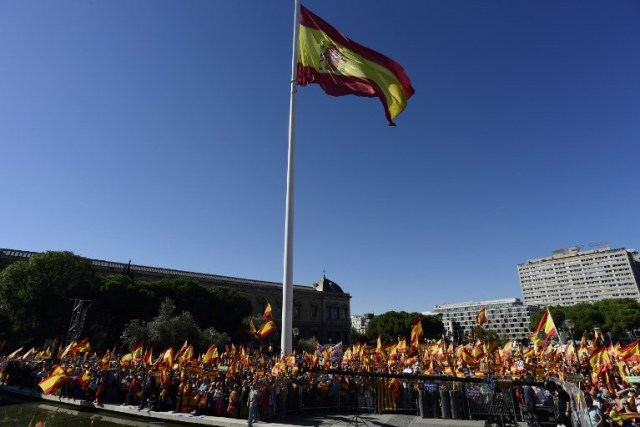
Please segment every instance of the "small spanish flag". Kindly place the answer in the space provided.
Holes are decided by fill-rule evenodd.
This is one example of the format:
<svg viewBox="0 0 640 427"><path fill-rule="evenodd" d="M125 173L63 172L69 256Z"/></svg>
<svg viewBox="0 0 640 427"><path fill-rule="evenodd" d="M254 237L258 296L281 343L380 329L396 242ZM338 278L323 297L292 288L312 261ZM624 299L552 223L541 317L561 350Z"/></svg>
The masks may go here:
<svg viewBox="0 0 640 427"><path fill-rule="evenodd" d="M274 321L272 320L268 320L268 321L264 323L257 333L257 337L261 340L264 340L270 335L276 331L276 325Z"/></svg>
<svg viewBox="0 0 640 427"><path fill-rule="evenodd" d="M270 305L271 304L267 302L265 309L262 316L264 320L270 320L272 317L272 309Z"/></svg>
<svg viewBox="0 0 640 427"><path fill-rule="evenodd" d="M217 346L216 344L212 344L208 349L204 356L203 357L203 363L207 365L214 363L219 357L218 352Z"/></svg>
<svg viewBox="0 0 640 427"><path fill-rule="evenodd" d="M423 330L420 315L416 314L415 318L412 324L411 333L411 338L410 340L411 346L419 347L419 344L423 337Z"/></svg>
<svg viewBox="0 0 640 427"><path fill-rule="evenodd" d="M530 338L534 343L536 347L540 346L544 344L553 336L557 334L557 330L554 322L548 309L546 309L537 326L534 332L530 334Z"/></svg>
<svg viewBox="0 0 640 427"><path fill-rule="evenodd" d="M38 384L45 394L51 394L54 389L58 387L67 382L71 381L70 377L63 373L54 373L48 376L41 381Z"/></svg>
<svg viewBox="0 0 640 427"><path fill-rule="evenodd" d="M477 314L476 319L476 323L480 326L482 326L489 321L488 320L486 313L486 308L482 308Z"/></svg>

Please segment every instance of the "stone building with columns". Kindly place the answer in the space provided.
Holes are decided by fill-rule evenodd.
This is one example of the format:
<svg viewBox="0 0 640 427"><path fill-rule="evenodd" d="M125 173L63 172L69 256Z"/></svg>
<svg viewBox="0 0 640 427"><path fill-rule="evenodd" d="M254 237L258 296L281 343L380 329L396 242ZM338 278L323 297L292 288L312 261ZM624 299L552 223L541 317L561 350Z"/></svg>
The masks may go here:
<svg viewBox="0 0 640 427"><path fill-rule="evenodd" d="M324 276L310 286L293 285L293 309L292 318L293 328L298 331L298 338L317 338L320 343L337 342L350 343L351 338L350 295L344 292L340 286ZM188 278L203 286L222 286L232 288L248 298L252 306L252 315L262 315L268 301L272 308L272 315L279 329L282 315L282 284L280 283L186 271L93 259L89 260L97 275L106 276L126 272L136 279L149 281L176 278ZM35 252L10 249L0 249L0 271L15 262L28 260Z"/></svg>

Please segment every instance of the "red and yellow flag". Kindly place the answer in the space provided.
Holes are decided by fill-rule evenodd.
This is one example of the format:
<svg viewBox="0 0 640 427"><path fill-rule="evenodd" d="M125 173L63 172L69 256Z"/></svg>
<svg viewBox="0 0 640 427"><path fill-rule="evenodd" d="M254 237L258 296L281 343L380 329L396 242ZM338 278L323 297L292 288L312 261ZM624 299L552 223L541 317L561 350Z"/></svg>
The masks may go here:
<svg viewBox="0 0 640 427"><path fill-rule="evenodd" d="M267 302L265 309L262 316L264 320L270 320L272 317L272 309L270 303Z"/></svg>
<svg viewBox="0 0 640 427"><path fill-rule="evenodd" d="M127 353L123 355L120 360L120 365L124 367L129 367L133 360L133 356L132 353Z"/></svg>
<svg viewBox="0 0 640 427"><path fill-rule="evenodd" d="M23 349L23 347L20 347L12 353L7 356L7 360L11 360L19 355L19 354Z"/></svg>
<svg viewBox="0 0 640 427"><path fill-rule="evenodd" d="M407 349L406 338L404 337L402 337L398 343L396 347L396 351L399 353L406 353Z"/></svg>
<svg viewBox="0 0 640 427"><path fill-rule="evenodd" d="M144 342L142 342L130 350L132 351L131 352L134 363L135 362L142 360L144 352L144 347L143 349Z"/></svg>
<svg viewBox="0 0 640 427"><path fill-rule="evenodd" d="M412 325L411 332L411 338L410 342L412 347L419 347L419 343L423 340L423 330L421 320L419 314L416 314L415 318Z"/></svg>
<svg viewBox="0 0 640 427"><path fill-rule="evenodd" d="M144 354L142 358L142 363L146 366L151 366L153 363L153 348L149 347Z"/></svg>
<svg viewBox="0 0 640 427"><path fill-rule="evenodd" d="M637 340L632 343L620 348L617 352L618 358L628 362L631 361L640 361L640 342Z"/></svg>
<svg viewBox="0 0 640 427"><path fill-rule="evenodd" d="M249 322L249 334L252 336L256 337L257 331L255 327L252 319L250 317Z"/></svg>
<svg viewBox="0 0 640 427"><path fill-rule="evenodd" d="M161 356L161 363L165 364L167 367L171 369L173 367L175 355L173 348L168 348Z"/></svg>
<svg viewBox="0 0 640 427"><path fill-rule="evenodd" d="M218 352L217 346L218 345L214 344L209 347L207 351L203 357L203 363L207 365L214 363L219 357Z"/></svg>
<svg viewBox="0 0 640 427"><path fill-rule="evenodd" d="M477 360L481 359L485 354L485 347L483 341L478 339L475 343L472 349L471 353L473 357Z"/></svg>
<svg viewBox="0 0 640 427"><path fill-rule="evenodd" d="M486 308L483 308L477 313L476 318L476 322L478 326L483 326L488 320L488 318L486 314Z"/></svg>
<svg viewBox="0 0 640 427"><path fill-rule="evenodd" d="M91 346L88 339L86 338L85 338L79 342L75 348L76 353L85 353L91 351Z"/></svg>
<svg viewBox="0 0 640 427"><path fill-rule="evenodd" d="M71 381L71 378L66 375L62 374L54 374L43 379L38 385L43 390L44 394L51 394L54 389L62 385L67 382Z"/></svg>
<svg viewBox="0 0 640 427"><path fill-rule="evenodd" d="M266 339L267 337L276 331L276 325L274 321L273 320L269 320L263 324L256 334L259 339L262 340Z"/></svg>
<svg viewBox="0 0 640 427"><path fill-rule="evenodd" d="M381 336L378 336L377 341L376 350L376 354L381 354L383 351L383 347L381 339Z"/></svg>
<svg viewBox="0 0 640 427"><path fill-rule="evenodd" d="M77 346L77 342L75 341L70 342L65 348L58 353L58 357L59 359L63 359L70 354L73 355L75 354L75 349Z"/></svg>
<svg viewBox="0 0 640 427"><path fill-rule="evenodd" d="M532 334L530 334L530 338L534 343L537 347L544 344L552 337L557 334L557 330L555 324L548 309L546 309L538 324L538 325Z"/></svg>
<svg viewBox="0 0 640 427"><path fill-rule="evenodd" d="M589 359L589 363L592 368L592 372L594 375L598 375L604 372L612 369L611 361L605 347L603 346L594 351Z"/></svg>
<svg viewBox="0 0 640 427"><path fill-rule="evenodd" d="M186 363L190 361L194 358L194 349L193 347L190 343L180 354L176 355L176 360L181 364Z"/></svg>
<svg viewBox="0 0 640 427"><path fill-rule="evenodd" d="M384 106L386 116L390 125L394 125L393 120L407 106L407 100L415 93L410 80L400 65L389 58L351 40L305 7L301 6L300 15L299 54L297 69L297 83L302 86L314 83L319 84L326 94L334 96L351 95L379 98Z"/></svg>

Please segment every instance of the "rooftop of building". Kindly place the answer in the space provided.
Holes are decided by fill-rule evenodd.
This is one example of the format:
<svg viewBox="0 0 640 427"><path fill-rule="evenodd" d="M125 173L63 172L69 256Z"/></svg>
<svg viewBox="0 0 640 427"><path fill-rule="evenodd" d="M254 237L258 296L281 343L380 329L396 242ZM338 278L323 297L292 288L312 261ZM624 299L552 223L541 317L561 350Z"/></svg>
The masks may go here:
<svg viewBox="0 0 640 427"><path fill-rule="evenodd" d="M102 268L107 268L119 271L124 271L127 269L132 272L150 273L162 276L184 277L196 280L206 280L226 284L272 286L282 287L282 283L219 275L164 268L103 260L87 258L93 267ZM331 285L326 285L327 291L322 287L311 286L299 285L293 285L294 287L309 290L313 289L320 291L346 294L336 283L324 277L318 283L325 281L330 282ZM39 253L21 250L0 248L0 254L9 257L27 259Z"/></svg>
<svg viewBox="0 0 640 427"><path fill-rule="evenodd" d="M521 299L517 298L506 298L502 299L479 301L468 302L458 303L454 303L436 304L433 310L457 308L465 308L478 306L479 307L489 307L493 305L504 304L522 305Z"/></svg>
<svg viewBox="0 0 640 427"><path fill-rule="evenodd" d="M529 260L524 263L518 264L518 267L547 262L555 262L562 259L574 257L580 257L593 255L595 254L614 253L623 251L628 253L637 258L638 253L635 249L619 248L612 249L608 246L582 251L583 246L581 245L555 250L553 251L551 256Z"/></svg>

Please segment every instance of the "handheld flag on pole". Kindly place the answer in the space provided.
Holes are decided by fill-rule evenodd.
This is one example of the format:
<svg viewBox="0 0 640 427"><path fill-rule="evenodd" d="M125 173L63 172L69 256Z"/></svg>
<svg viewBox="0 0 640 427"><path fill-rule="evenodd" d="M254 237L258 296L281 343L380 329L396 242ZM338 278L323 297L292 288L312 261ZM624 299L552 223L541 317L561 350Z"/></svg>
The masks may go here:
<svg viewBox="0 0 640 427"><path fill-rule="evenodd" d="M319 84L326 93L333 96L352 95L379 98L384 106L386 116L390 125L394 126L393 119L406 108L407 100L415 93L410 80L400 65L391 59L351 40L319 17L301 5L300 10L299 53L297 76L297 83L302 86L313 83Z"/></svg>
<svg viewBox="0 0 640 427"><path fill-rule="evenodd" d="M482 308L477 314L476 319L476 324L477 322L478 326L482 326L486 323L488 322L488 318L486 314L486 308Z"/></svg>
<svg viewBox="0 0 640 427"><path fill-rule="evenodd" d="M423 330L420 315L417 313L412 324L411 335L411 340L410 338L411 346L414 347L419 348L419 344L423 337Z"/></svg>
<svg viewBox="0 0 640 427"><path fill-rule="evenodd" d="M257 335L256 335L260 340L264 340L270 335L276 331L276 325L274 321L273 320L269 320L263 324L261 328L257 331Z"/></svg>
<svg viewBox="0 0 640 427"><path fill-rule="evenodd" d="M263 313L262 318L265 320L270 320L272 317L272 309L270 303L267 302L265 309Z"/></svg>
<svg viewBox="0 0 640 427"><path fill-rule="evenodd" d="M557 330L554 322L548 309L546 309L537 326L534 332L530 335L530 339L535 343L537 348L539 343L543 344L547 342L550 338L557 334Z"/></svg>

